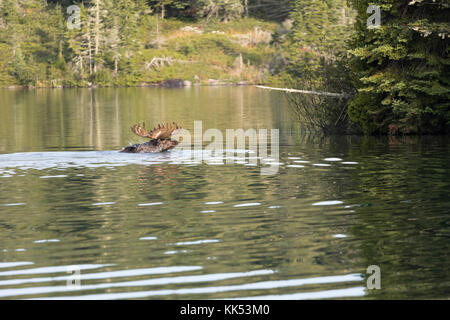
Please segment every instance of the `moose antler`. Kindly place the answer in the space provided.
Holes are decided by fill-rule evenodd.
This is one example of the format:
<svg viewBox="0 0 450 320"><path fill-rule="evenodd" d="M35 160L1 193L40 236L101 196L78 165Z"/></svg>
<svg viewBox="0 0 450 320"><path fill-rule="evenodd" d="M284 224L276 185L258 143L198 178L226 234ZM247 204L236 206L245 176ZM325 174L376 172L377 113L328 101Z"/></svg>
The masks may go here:
<svg viewBox="0 0 450 320"><path fill-rule="evenodd" d="M144 123L143 121L142 126L139 124L137 124L131 127L131 131L137 135L146 138L151 138L151 134L147 132L147 131L145 128L145 121Z"/></svg>
<svg viewBox="0 0 450 320"><path fill-rule="evenodd" d="M174 122L170 125L167 123L162 125L160 124L159 123L157 128L155 127L150 133L152 139L170 139L172 134L175 130L180 129L180 127Z"/></svg>
<svg viewBox="0 0 450 320"><path fill-rule="evenodd" d="M176 130L181 128L174 121L171 126L167 123L162 125L160 124L151 131L149 133L145 128L145 124L143 121L142 127L138 124L131 127L132 132L142 137L153 139L170 139L173 132Z"/></svg>

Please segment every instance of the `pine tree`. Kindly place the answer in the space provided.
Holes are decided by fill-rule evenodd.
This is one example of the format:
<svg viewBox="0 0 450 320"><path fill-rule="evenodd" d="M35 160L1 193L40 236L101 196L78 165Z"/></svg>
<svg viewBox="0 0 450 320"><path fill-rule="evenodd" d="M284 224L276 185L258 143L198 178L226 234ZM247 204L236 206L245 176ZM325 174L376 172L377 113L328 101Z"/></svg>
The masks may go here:
<svg viewBox="0 0 450 320"><path fill-rule="evenodd" d="M244 15L245 13L246 2L247 4L247 10L249 16L255 17L266 20L270 20L274 21L281 22L289 18L295 1L293 0L244 0Z"/></svg>
<svg viewBox="0 0 450 320"><path fill-rule="evenodd" d="M101 43L103 40L103 17L105 13L104 6L104 2L101 0L92 0L92 5L89 11L91 15L92 23L92 28L94 47L93 49L94 53L94 65L93 72L96 73L98 68L99 62L99 56Z"/></svg>
<svg viewBox="0 0 450 320"><path fill-rule="evenodd" d="M54 10L54 14L57 27L57 31L55 35L56 40L58 48L58 56L54 66L63 71L65 71L66 67L66 63L65 58L63 52L63 50L65 42L65 20L63 14L62 7L59 5L57 5Z"/></svg>
<svg viewBox="0 0 450 320"><path fill-rule="evenodd" d="M285 38L287 40L281 40L281 46L285 55L286 65L283 77L286 86L301 89L339 93L348 93L352 91L352 85L346 60L346 40L351 36L351 11L343 0L296 0L293 4L293 11L290 16L293 22L293 26ZM310 129L314 128L328 134L345 132L352 128L347 116L347 101L343 99L328 99L318 96L305 96L297 94L289 97L290 105L294 111L294 116Z"/></svg>
<svg viewBox="0 0 450 320"><path fill-rule="evenodd" d="M85 66L87 64L91 67L91 62L90 55L91 57L90 46L90 26L88 20L86 16L86 11L85 7L82 2L80 5L80 28L67 29L66 34L66 40L68 47L72 53L72 61L75 66L74 69L78 71L80 75L84 76Z"/></svg>
<svg viewBox="0 0 450 320"><path fill-rule="evenodd" d="M346 41L351 33L351 19L342 19L342 11L347 12L351 12L343 0L326 1L324 0L298 0L293 3L294 7L291 17L293 24L292 30L283 46L288 54L288 72L295 78L305 81L307 78L308 84L311 88L323 87L328 78L327 71L328 67L332 66L336 63L338 59L342 59L346 49Z"/></svg>
<svg viewBox="0 0 450 320"><path fill-rule="evenodd" d="M79 71L83 74L85 64L87 64L89 71L89 75L93 75L98 71L102 64L102 55L103 55L106 33L105 24L105 20L108 15L106 0L93 0L80 4L81 14L81 28L79 29L75 28L67 31L66 34L68 45L74 54L74 61Z"/></svg>
<svg viewBox="0 0 450 320"><path fill-rule="evenodd" d="M214 18L219 19L225 22L241 17L243 12L243 6L240 0L199 0L199 5L202 9L203 15L206 19L207 22Z"/></svg>
<svg viewBox="0 0 450 320"><path fill-rule="evenodd" d="M449 22L450 8L448 1L440 0L431 1L423 0L399 1L395 0L361 1L351 0L357 10L356 33L352 43L353 65L358 91L349 108L350 117L361 126L366 133L432 133L449 131L450 123L450 79L449 38L450 26ZM376 4L381 10L381 26L377 29L367 29L368 14L366 12L369 4Z"/></svg>
<svg viewBox="0 0 450 320"><path fill-rule="evenodd" d="M114 63L114 75L116 76L118 72L118 64L121 57L120 50L120 37L118 19L115 17L113 17L111 26L109 34L106 38L106 43L107 51L111 52Z"/></svg>
<svg viewBox="0 0 450 320"><path fill-rule="evenodd" d="M39 85L49 77L51 78L56 76L54 66L62 49L62 33L59 27L62 16L54 6L50 7L45 0L31 0L25 1L9 0L5 0L0 3L0 42L5 43L2 47L10 52L8 68L10 75L14 76L20 84L29 85Z"/></svg>
<svg viewBox="0 0 450 320"><path fill-rule="evenodd" d="M119 72L120 66L125 67L133 55L143 47L145 37L142 35L146 33L139 31L148 29L148 20L146 14L148 7L145 0L107 0L106 7L108 14L105 19L105 27L108 31L105 34L105 55L112 57L114 74L115 76ZM133 73L133 70L128 69L128 72ZM123 64L119 63L123 60Z"/></svg>
<svg viewBox="0 0 450 320"><path fill-rule="evenodd" d="M151 0L153 1L149 1L150 5L161 13L160 14L161 19L165 19L166 18L168 9L171 10L176 10L174 11L182 10L186 8L191 4L188 0Z"/></svg>

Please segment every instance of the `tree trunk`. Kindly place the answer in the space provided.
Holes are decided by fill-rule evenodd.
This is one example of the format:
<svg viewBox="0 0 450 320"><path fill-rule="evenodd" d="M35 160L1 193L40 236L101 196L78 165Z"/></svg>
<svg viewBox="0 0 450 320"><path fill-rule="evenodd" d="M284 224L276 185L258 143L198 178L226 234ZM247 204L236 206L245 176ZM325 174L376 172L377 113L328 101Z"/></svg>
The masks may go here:
<svg viewBox="0 0 450 320"><path fill-rule="evenodd" d="M159 48L160 44L160 39L159 24L159 20L157 15L156 17L156 47Z"/></svg>
<svg viewBox="0 0 450 320"><path fill-rule="evenodd" d="M94 73L97 72L97 63L95 60L96 59L99 52L100 34L100 0L96 0L95 3L95 17L94 26L95 24L94 30Z"/></svg>
<svg viewBox="0 0 450 320"><path fill-rule="evenodd" d="M61 57L63 56L62 47L63 41L61 40L59 40L58 46L59 44L59 49L58 56Z"/></svg>
<svg viewBox="0 0 450 320"><path fill-rule="evenodd" d="M83 59L82 55L79 55L80 69L81 75L83 72Z"/></svg>
<svg viewBox="0 0 450 320"><path fill-rule="evenodd" d="M88 47L88 51L89 69L89 73L91 76L92 72L92 52L91 35L90 31L91 32L89 20L88 21L88 30L86 34L87 36Z"/></svg>
<svg viewBox="0 0 450 320"><path fill-rule="evenodd" d="M242 53L240 53L239 58L239 72L242 73L243 69L243 60Z"/></svg>

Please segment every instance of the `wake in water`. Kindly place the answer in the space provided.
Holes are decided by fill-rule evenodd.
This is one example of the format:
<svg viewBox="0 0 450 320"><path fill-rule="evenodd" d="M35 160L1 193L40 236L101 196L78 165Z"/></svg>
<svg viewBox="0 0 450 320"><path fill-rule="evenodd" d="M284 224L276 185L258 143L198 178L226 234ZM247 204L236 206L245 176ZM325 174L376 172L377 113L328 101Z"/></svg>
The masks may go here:
<svg viewBox="0 0 450 320"><path fill-rule="evenodd" d="M213 154L207 151L173 150L169 152L161 153L153 153L131 154L121 153L117 151L81 151L73 152L69 151L53 152L32 152L5 154L0 155L0 174L10 174L12 169L26 170L31 169L41 170L55 168L65 169L68 168L79 168L83 167L87 168L110 167L133 165L154 165L166 163L173 164L182 164L187 165L200 164L202 161L207 164L213 164L236 163L243 164L247 163L246 161L260 159L256 157L245 156L252 153L252 151L235 149L237 150L224 150L223 154Z"/></svg>

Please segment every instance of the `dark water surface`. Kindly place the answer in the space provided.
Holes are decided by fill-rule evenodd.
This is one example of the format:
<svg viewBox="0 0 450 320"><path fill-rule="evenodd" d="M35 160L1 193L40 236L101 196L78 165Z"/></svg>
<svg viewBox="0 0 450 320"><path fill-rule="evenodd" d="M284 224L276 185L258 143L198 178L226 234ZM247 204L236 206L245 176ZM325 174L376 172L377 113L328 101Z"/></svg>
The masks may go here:
<svg viewBox="0 0 450 320"><path fill-rule="evenodd" d="M450 145L448 137L385 138L339 137L323 138L302 133L292 120L286 103L280 94L249 87L204 87L174 90L150 88L39 90L27 91L0 91L0 298L84 298L107 299L137 298L158 299L262 298L281 299L352 298L372 299L383 298L449 298L450 200ZM203 120L203 129L280 129L280 167L275 175L261 175L261 164L250 166L248 150L237 150L234 164L209 163L185 160L185 149L161 154L131 155L116 152L127 144L144 141L130 132L129 126L143 120L152 126L159 121L175 121L192 131L195 120ZM368 290L366 268L375 264L381 269L381 290ZM81 287L66 285L69 278L78 267Z"/></svg>

